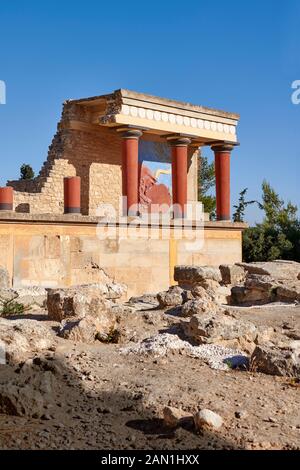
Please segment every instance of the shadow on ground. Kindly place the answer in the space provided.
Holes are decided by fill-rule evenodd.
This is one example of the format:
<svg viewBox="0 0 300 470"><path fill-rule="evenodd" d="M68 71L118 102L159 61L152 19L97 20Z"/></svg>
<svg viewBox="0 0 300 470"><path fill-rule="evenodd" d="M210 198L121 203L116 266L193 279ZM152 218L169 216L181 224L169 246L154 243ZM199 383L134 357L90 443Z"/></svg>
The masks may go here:
<svg viewBox="0 0 300 470"><path fill-rule="evenodd" d="M198 436L195 432L192 420L188 420L178 429L170 430L159 417L158 408L146 405L145 397L138 387L127 389L126 384L116 384L110 380L109 365L103 365L100 348L96 356L70 348L70 353L62 355L49 351L42 355L38 355L24 363L0 365L0 449L160 449L235 449L235 445L220 435L207 431ZM101 369L96 367L101 363Z"/></svg>

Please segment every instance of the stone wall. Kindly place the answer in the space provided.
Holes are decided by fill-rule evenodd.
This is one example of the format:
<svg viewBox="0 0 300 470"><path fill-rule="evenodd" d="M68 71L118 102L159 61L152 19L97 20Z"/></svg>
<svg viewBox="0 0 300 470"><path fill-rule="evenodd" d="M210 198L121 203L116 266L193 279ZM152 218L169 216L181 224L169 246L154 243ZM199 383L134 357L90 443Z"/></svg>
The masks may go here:
<svg viewBox="0 0 300 470"><path fill-rule="evenodd" d="M93 116L88 107L80 106L71 102L65 102L61 120L58 125L58 129L49 148L48 156L38 176L30 181L11 181L7 183L15 189L14 206L16 211L34 214L44 213L57 214L62 214L64 210L63 197L63 177L68 176L80 176L82 183L82 213L86 215L96 215L97 210L104 204L112 204L118 212L119 199L122 194L121 139L116 130L93 124ZM198 151L191 149L189 153L188 199L192 201L197 200L197 159ZM148 139L153 137L144 136Z"/></svg>
<svg viewBox="0 0 300 470"><path fill-rule="evenodd" d="M166 289L173 283L174 266L177 264L184 265L210 264L215 266L225 262L231 264L241 261L241 237L243 226L239 224L207 222L204 231L204 243L202 248L187 246L187 241L191 242L195 233L192 228L184 230L184 239L177 239L176 229L172 229L168 239L162 239L160 228L141 227L136 238L136 229L126 224L119 226L115 237L101 237L97 218L74 216L34 216L25 214L1 215L0 222L0 265L7 268L10 275L10 281L14 287L37 285L46 287L69 286L98 281L99 268L103 269L118 282L128 284L128 296L156 292Z"/></svg>

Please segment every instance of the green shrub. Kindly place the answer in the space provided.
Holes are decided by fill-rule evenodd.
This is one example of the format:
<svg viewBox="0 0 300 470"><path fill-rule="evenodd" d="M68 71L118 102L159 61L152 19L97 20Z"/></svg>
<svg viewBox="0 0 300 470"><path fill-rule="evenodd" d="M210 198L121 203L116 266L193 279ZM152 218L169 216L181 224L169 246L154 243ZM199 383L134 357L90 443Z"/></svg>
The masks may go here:
<svg viewBox="0 0 300 470"><path fill-rule="evenodd" d="M263 221L245 230L243 234L243 258L245 262L262 261L272 261L278 259L300 261L300 221L297 215L297 207L290 202L286 204L265 180L262 186L262 202L258 205L264 213Z"/></svg>
<svg viewBox="0 0 300 470"><path fill-rule="evenodd" d="M25 180L30 180L34 178L35 174L32 168L29 164L23 164L20 169L20 179Z"/></svg>
<svg viewBox="0 0 300 470"><path fill-rule="evenodd" d="M17 297L15 297L11 299L6 299L0 298L1 303L0 312L0 316L6 317L14 315L21 315L25 313L29 308L29 306L27 306L16 301Z"/></svg>

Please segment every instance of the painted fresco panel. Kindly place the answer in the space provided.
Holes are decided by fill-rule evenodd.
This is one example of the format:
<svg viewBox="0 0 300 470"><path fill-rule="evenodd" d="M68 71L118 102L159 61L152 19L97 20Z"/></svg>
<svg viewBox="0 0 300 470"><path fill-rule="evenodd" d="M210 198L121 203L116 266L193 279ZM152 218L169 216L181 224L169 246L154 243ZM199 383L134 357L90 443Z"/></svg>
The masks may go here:
<svg viewBox="0 0 300 470"><path fill-rule="evenodd" d="M165 212L171 206L172 196L172 179L170 155L170 148L167 143L163 143L141 140L139 144L139 192L140 212Z"/></svg>

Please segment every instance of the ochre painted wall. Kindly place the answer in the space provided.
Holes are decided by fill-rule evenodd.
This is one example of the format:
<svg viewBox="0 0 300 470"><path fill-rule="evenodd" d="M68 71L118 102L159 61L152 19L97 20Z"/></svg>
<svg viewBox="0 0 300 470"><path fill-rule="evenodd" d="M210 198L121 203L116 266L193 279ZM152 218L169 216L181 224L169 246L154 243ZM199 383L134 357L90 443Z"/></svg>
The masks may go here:
<svg viewBox="0 0 300 470"><path fill-rule="evenodd" d="M149 228L145 226L137 232L135 228L126 226L118 227L116 236L110 238L102 232L103 227L97 228L97 223L91 223L32 221L8 221L0 221L0 264L8 269L11 279L12 285L16 287L38 285L48 287L68 286L100 281L97 266L102 268L117 281L128 285L128 296L157 292L167 288L172 282L174 264L216 265L241 261L241 228L226 227L211 226L204 230L204 246L193 245L195 232L191 229L186 229L184 233L185 239L178 239L178 229L172 229L169 237L162 239L161 228Z"/></svg>

